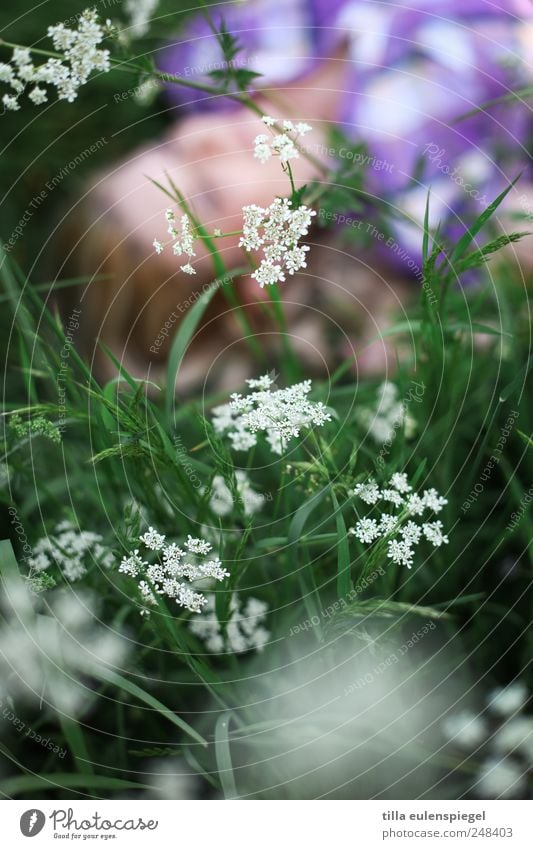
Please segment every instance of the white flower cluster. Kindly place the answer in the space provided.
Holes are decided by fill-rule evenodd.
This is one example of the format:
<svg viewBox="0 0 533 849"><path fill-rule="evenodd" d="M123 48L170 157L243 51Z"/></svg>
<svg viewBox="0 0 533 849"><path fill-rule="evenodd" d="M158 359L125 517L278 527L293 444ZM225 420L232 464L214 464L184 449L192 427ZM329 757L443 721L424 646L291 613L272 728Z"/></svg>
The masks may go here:
<svg viewBox="0 0 533 849"><path fill-rule="evenodd" d="M174 211L169 207L164 214L168 223L168 232L175 241L172 246L173 253L177 256L185 255L190 259L196 256L194 249L194 238L190 228L190 220L188 214L182 214L180 222L180 233L176 228L176 220ZM192 275L197 274L194 268L189 261L184 265L180 266L180 270L187 274ZM163 243L157 239L154 239L153 244L157 254L161 254L164 249Z"/></svg>
<svg viewBox="0 0 533 849"><path fill-rule="evenodd" d="M242 503L244 514L250 516L261 510L264 504L265 498L261 493L257 493L252 487L247 474L242 470L235 470L236 488L238 500ZM222 517L230 514L234 507L234 497L230 489L222 476L216 475L212 480L211 497L209 503L211 510L217 515Z"/></svg>
<svg viewBox="0 0 533 849"><path fill-rule="evenodd" d="M139 540L150 550L158 553L158 562L151 564L142 558L137 548L127 557L123 557L118 571L134 578L139 578L138 587L144 605L153 606L157 605L156 595L166 596L191 612L200 613L207 600L203 594L194 590L191 585L195 582L209 578L220 581L229 575L218 558L202 560L211 550L211 544L202 539L189 536L182 549L175 543L166 544L164 536L151 527ZM145 606L141 612L146 615L150 610Z"/></svg>
<svg viewBox="0 0 533 849"><path fill-rule="evenodd" d="M56 86L58 99L73 102L76 98L80 87L85 84L93 71L107 72L110 68L109 51L98 48L105 37L106 31L99 21L98 16L94 9L87 9L80 16L77 29L70 29L61 23L48 28L48 36L52 39L54 47L62 56L62 60L58 58L50 58L43 64L34 66L29 48L15 47L10 64L0 63L0 81L8 84L15 94L5 94L2 99L5 108L14 111L20 109L19 97L28 85L32 86L27 97L37 106L48 101L48 91L43 85Z"/></svg>
<svg viewBox="0 0 533 849"><path fill-rule="evenodd" d="M191 621L189 626L192 633L204 642L208 652L231 652L237 654L252 650L261 651L268 642L270 634L263 625L268 612L268 605L263 601L249 597L243 609L237 596L233 596L230 607L230 614L224 636L216 615L214 599L211 595L205 608L202 616Z"/></svg>
<svg viewBox="0 0 533 849"><path fill-rule="evenodd" d="M41 711L43 702L70 716L84 713L92 704L93 689L86 680L86 675L97 674L102 666L116 667L125 663L128 642L114 630L103 625L99 617L94 598L88 594L54 590L47 597L46 612L37 613L41 607L18 580L7 578L5 586L5 593L2 597L2 619L4 623L0 628L0 699L14 698L37 702Z"/></svg>
<svg viewBox="0 0 533 849"><path fill-rule="evenodd" d="M483 746L485 757L481 763L476 785L477 794L484 798L513 798L522 795L527 783L526 775L533 767L533 717L521 713L528 700L528 691L523 682L517 681L506 687L492 692L487 699L487 710L484 716L467 709L446 717L442 726L445 737L455 746L468 751Z"/></svg>
<svg viewBox="0 0 533 849"><path fill-rule="evenodd" d="M398 400L398 388L392 381L384 381L377 390L377 400L376 407L372 409L364 408L357 411L357 419L377 443L389 442L398 428L403 427L407 437L413 435L416 425L412 416L407 412L406 405Z"/></svg>
<svg viewBox="0 0 533 849"><path fill-rule="evenodd" d="M296 271L306 267L306 257L309 247L297 244L301 237L307 235L312 219L316 212L303 205L293 210L291 202L287 199L276 198L269 207L264 208L254 204L243 207L243 234L238 244L250 252L262 249L263 257L258 268L252 275L262 287L286 280L285 274L293 275Z"/></svg>
<svg viewBox="0 0 533 849"><path fill-rule="evenodd" d="M124 11L127 15L129 19L129 25L127 31L127 35L132 38L141 38L149 30L151 18L160 1L158 0L125 0L124 7Z"/></svg>
<svg viewBox="0 0 533 849"><path fill-rule="evenodd" d="M259 134L254 141L254 156L263 164L273 156L279 156L281 162L285 163L292 159L299 158L299 151L296 143L298 139L310 132L312 128L309 124L302 122L294 123L289 120L282 121L283 133L278 133L275 129L275 119L268 116L263 116L262 120L265 125L271 129L272 135L270 136L264 133Z"/></svg>
<svg viewBox="0 0 533 849"><path fill-rule="evenodd" d="M387 486L381 490L373 479L357 484L352 493L367 504L373 506L380 502L394 507L398 512L382 512L378 519L367 517L360 519L353 528L349 528L349 533L365 544L371 544L380 537L391 537L388 541L388 555L393 563L412 568L415 547L423 537L437 548L448 543L448 538L443 532L442 522L438 521L417 523L416 518L428 511L439 513L447 501L432 488L423 491L421 495L414 493L405 473L394 473Z"/></svg>
<svg viewBox="0 0 533 849"><path fill-rule="evenodd" d="M102 545L102 538L99 534L89 531L77 530L72 523L65 521L57 525L54 534L40 539L33 548L33 555L26 560L31 572L39 574L55 564L59 568L63 576L69 581L76 581L83 577L88 571L88 563L92 562L109 569L114 561L112 553Z"/></svg>
<svg viewBox="0 0 533 849"><path fill-rule="evenodd" d="M246 380L252 392L244 396L234 393L229 404L219 406L213 409L213 425L217 433L227 433L233 448L237 450L247 450L257 444L257 433L264 432L272 451L281 455L292 438L299 437L302 427L321 426L331 420L331 416L324 404L307 400L312 387L310 379L280 390L272 390L274 381L268 374L260 378Z"/></svg>

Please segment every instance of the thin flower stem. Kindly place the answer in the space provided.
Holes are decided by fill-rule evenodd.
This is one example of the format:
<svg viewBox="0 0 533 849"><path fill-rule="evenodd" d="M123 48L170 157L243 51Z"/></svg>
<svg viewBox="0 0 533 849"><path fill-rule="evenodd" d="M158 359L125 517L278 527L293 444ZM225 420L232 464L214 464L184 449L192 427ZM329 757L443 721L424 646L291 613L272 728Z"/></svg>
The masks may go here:
<svg viewBox="0 0 533 849"><path fill-rule="evenodd" d="M169 175L166 175L174 195L158 183L154 181L157 186L169 197L180 205L183 210L190 218L194 228L210 255L213 262L215 273L218 278L223 280L229 277L229 272L214 242L199 220L189 206L184 196L176 186ZM223 283L221 290L228 303L235 308L237 317L243 331L243 338L256 358L264 365L266 359L265 354L257 341L253 330L233 288Z"/></svg>

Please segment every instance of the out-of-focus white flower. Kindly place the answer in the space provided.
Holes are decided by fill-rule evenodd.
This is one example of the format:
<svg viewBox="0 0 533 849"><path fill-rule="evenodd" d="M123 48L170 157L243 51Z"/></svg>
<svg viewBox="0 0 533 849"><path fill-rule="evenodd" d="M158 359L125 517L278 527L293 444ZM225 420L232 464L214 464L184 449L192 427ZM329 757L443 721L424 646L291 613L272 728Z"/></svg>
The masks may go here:
<svg viewBox="0 0 533 849"><path fill-rule="evenodd" d="M299 436L302 428L308 428L313 425L320 426L331 420L331 415L322 403L309 401L308 396L312 389L311 381L307 380L280 390L272 390L273 380L266 374L261 379L261 388L243 396L234 392L229 405L214 408L213 425L217 433L227 433L233 447L238 450L245 450L257 444L257 433L264 432L268 442L274 453L282 454L290 440ZM256 380L247 380L249 387L257 386Z"/></svg>
<svg viewBox="0 0 533 849"><path fill-rule="evenodd" d="M182 549L175 543L165 543L165 536L150 527L148 531L139 538L150 550L158 552L159 559L155 563L151 563L141 557L137 548L121 560L119 567L120 572L138 580L138 587L143 605L142 614L147 616L150 606L157 606L157 595L164 596L174 600L181 606L195 613L199 613L207 601L204 595L194 589L192 585L206 579L221 581L229 575L218 558L203 561L198 558L208 555L212 547L209 542L189 535Z"/></svg>
<svg viewBox="0 0 533 849"><path fill-rule="evenodd" d="M126 34L131 38L140 38L148 32L152 16L159 3L159 0L125 0L124 5L124 9L129 21L129 25Z"/></svg>
<svg viewBox="0 0 533 849"><path fill-rule="evenodd" d="M102 624L98 617L94 598L87 594L80 595L62 590L49 593L46 597L46 606L40 614L34 606L42 607L25 589L20 581L5 581L2 602L5 623L0 629L0 694L27 700L44 701L56 709L69 715L80 715L92 704L93 689L81 680L87 676L96 675L103 665L113 667L124 662L127 652L125 640Z"/></svg>
<svg viewBox="0 0 533 849"><path fill-rule="evenodd" d="M270 634L263 625L268 613L268 605L262 601L254 598L249 598L243 609L238 598L235 594L231 601L229 619L227 623L224 636L215 611L215 603L214 596L210 596L206 606L201 615L190 622L189 626L192 633L203 641L208 651L215 652L231 652L237 654L252 650L261 651L269 640Z"/></svg>
<svg viewBox="0 0 533 849"><path fill-rule="evenodd" d="M143 784L151 785L152 795L159 799L176 800L194 799L198 797L200 790L200 784L197 776L182 758L159 758L148 763L142 777Z"/></svg>
<svg viewBox="0 0 533 849"><path fill-rule="evenodd" d="M243 207L243 234L238 244L250 252L262 249L263 256L258 269L251 275L262 287L286 280L285 273L292 275L297 271L306 267L306 254L309 248L298 244L300 239L308 233L312 219L317 213L304 205L294 208L288 199L276 198L269 207L263 208L254 204Z"/></svg>
<svg viewBox="0 0 533 849"><path fill-rule="evenodd" d="M257 493L252 487L248 475L242 470L236 470L235 474L237 495L238 500L242 503L245 516L250 516L261 510L264 504L265 498L261 493ZM223 516L229 515L232 511L234 507L234 498L230 489L222 476L217 475L213 478L211 496L209 503L212 510L216 515Z"/></svg>
<svg viewBox="0 0 533 849"><path fill-rule="evenodd" d="M442 725L443 732L450 742L463 748L467 749L474 748L480 745L487 737L488 732L485 720L480 716L469 710L463 710L455 714L451 714L446 717Z"/></svg>
<svg viewBox="0 0 533 849"><path fill-rule="evenodd" d="M533 718L529 716L518 716L508 720L498 731L493 740L494 747L497 751L508 754L515 754L525 756L530 767L533 766Z"/></svg>
<svg viewBox="0 0 533 849"><path fill-rule="evenodd" d="M483 798L493 799L502 798L515 798L521 796L526 784L526 772L519 765L509 758L490 757L485 760L481 766L476 787L477 793Z"/></svg>
<svg viewBox="0 0 533 849"><path fill-rule="evenodd" d="M528 693L527 688L524 683L520 681L516 681L504 688L498 688L493 691L489 695L487 704L490 710L495 713L502 716L507 716L515 713L523 708L528 698Z"/></svg>
<svg viewBox="0 0 533 849"><path fill-rule="evenodd" d="M77 530L74 525L66 520L57 525L54 534L40 539L33 548L33 555L27 559L31 574L37 574L47 570L54 565L58 567L62 575L69 581L76 581L83 577L93 563L100 567L110 568L113 563L113 557L110 551L102 545L103 539L100 535L91 531Z"/></svg>
<svg viewBox="0 0 533 849"><path fill-rule="evenodd" d="M168 226L167 230L172 238L172 251L174 255L180 257L184 255L190 259L196 256L194 245L195 238L191 228L190 220L188 214L183 214L180 219L179 230L178 232L176 219L174 211L170 208L165 211L165 216ZM180 266L180 270L187 274L193 275L197 272L189 261ZM161 254L165 246L159 239L155 238L152 243L155 249L157 254Z"/></svg>
<svg viewBox="0 0 533 849"><path fill-rule="evenodd" d="M384 381L377 390L377 400L375 408L362 408L357 411L357 419L362 426L366 428L370 436L378 443L386 443L392 440L397 429L402 428L407 436L412 436L415 430L415 423L405 404L398 400L398 387L390 381ZM399 489L400 493L409 491Z"/></svg>

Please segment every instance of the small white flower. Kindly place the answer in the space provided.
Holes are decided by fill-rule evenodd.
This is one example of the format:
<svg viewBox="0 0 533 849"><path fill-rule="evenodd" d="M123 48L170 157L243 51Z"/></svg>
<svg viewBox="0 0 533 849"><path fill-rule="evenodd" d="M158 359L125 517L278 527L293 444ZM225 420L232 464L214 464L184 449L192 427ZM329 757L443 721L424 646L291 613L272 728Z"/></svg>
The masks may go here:
<svg viewBox="0 0 533 849"><path fill-rule="evenodd" d="M448 544L448 537L442 533L442 522L436 521L437 522L423 524L423 532L426 539L436 547L439 547L443 544Z"/></svg>
<svg viewBox="0 0 533 849"><path fill-rule="evenodd" d="M379 488L373 479L369 479L366 483L358 483L353 490L353 494L358 497L366 503L372 505L378 501L381 495Z"/></svg>
<svg viewBox="0 0 533 849"><path fill-rule="evenodd" d="M299 152L296 143L299 138L312 130L311 126L301 121L295 125L289 120L283 120L283 133L278 133L275 128L275 120L268 116L262 116L262 122L273 131L271 136L264 133L257 135L254 141L254 157L264 164L274 155L279 156L281 162L285 163L292 159L299 158Z"/></svg>
<svg viewBox="0 0 533 849"><path fill-rule="evenodd" d="M416 493L410 494L407 499L407 511L409 515L417 516L422 514L426 508L426 504L424 499L420 497Z"/></svg>
<svg viewBox="0 0 533 849"><path fill-rule="evenodd" d="M355 529L351 529L351 533L359 539L363 543L371 543L380 536L380 530L376 520L368 518L363 518L357 522Z"/></svg>
<svg viewBox="0 0 533 849"><path fill-rule="evenodd" d="M164 547L165 540L165 536L158 533L154 528L150 526L147 532L140 537L140 540L145 544L148 549L159 551Z"/></svg>
<svg viewBox="0 0 533 849"><path fill-rule="evenodd" d="M380 522L379 524L380 532L384 537L396 529L398 522L398 517L394 515L385 513L380 515Z"/></svg>
<svg viewBox="0 0 533 849"><path fill-rule="evenodd" d="M435 489L431 488L423 492L422 498L426 508L436 513L440 512L448 502L445 498L441 497Z"/></svg>
<svg viewBox="0 0 533 849"><path fill-rule="evenodd" d="M331 420L331 415L321 402L311 402L307 397L311 390L311 381L307 380L281 390L261 389L242 396L237 393L232 394L228 412L226 405L215 409L214 425L217 432L228 431L228 436L234 448L245 450L257 444L256 433L263 432L274 453L282 454L291 439L299 436L302 428L308 428L313 425L320 426ZM260 379L264 386L271 386L271 378L267 375ZM257 379L246 381L250 387L258 385Z"/></svg>
<svg viewBox="0 0 533 849"><path fill-rule="evenodd" d="M39 105L46 103L48 99L46 90L36 85L29 93L29 98L34 104Z"/></svg>
<svg viewBox="0 0 533 849"><path fill-rule="evenodd" d="M183 549L175 543L166 544L164 535L151 528L139 538L150 550L158 552L158 561L151 563L144 561L137 550L130 553L129 557L124 557L119 567L119 571L134 578L140 578L137 585L143 607L141 615L149 615L148 607L157 606L157 596L165 596L176 601L179 605L194 613L199 613L208 600L191 585L195 582L209 580L221 581L230 575L218 558L205 561L199 560L199 556L208 554L212 546L205 540L189 536Z"/></svg>
<svg viewBox="0 0 533 849"><path fill-rule="evenodd" d="M400 530L400 534L405 541L412 545L416 545L420 540L422 534L422 530L419 525L412 521L408 521Z"/></svg>
<svg viewBox="0 0 533 849"><path fill-rule="evenodd" d="M285 272L292 274L306 266L306 249L298 244L300 238L308 233L311 222L316 213L303 204L294 210L289 199L276 198L268 208L263 208L254 204L243 207L243 233L238 244L250 252L262 249L263 256L258 269L251 275L262 287L285 281Z"/></svg>
<svg viewBox="0 0 533 849"><path fill-rule="evenodd" d="M161 242L159 240L155 239L154 239L152 244L157 254L161 254L163 250L163 246Z"/></svg>
<svg viewBox="0 0 533 849"><path fill-rule="evenodd" d="M139 550L135 549L128 557L124 556L119 566L119 572L129 575L136 578L140 571L148 565L147 562L142 559L139 554Z"/></svg>
<svg viewBox="0 0 533 849"><path fill-rule="evenodd" d="M394 564L404 565L408 568L412 568L414 552L409 543L406 540L400 541L394 539L389 541L388 546L388 555Z"/></svg>
<svg viewBox="0 0 533 849"><path fill-rule="evenodd" d="M406 473L394 473L391 478L389 484L400 493L406 493L412 491L412 486L408 482Z"/></svg>
<svg viewBox="0 0 533 849"><path fill-rule="evenodd" d="M190 275L195 275L196 271L193 266L189 263L186 264L180 267L180 270L184 273Z"/></svg>
<svg viewBox="0 0 533 849"><path fill-rule="evenodd" d="M193 553L202 554L204 555L209 553L212 548L211 544L199 538L194 538L189 535L185 544L188 551Z"/></svg>
<svg viewBox="0 0 533 849"><path fill-rule="evenodd" d="M381 499L388 502L392 503L395 507L400 507L404 502L402 497L398 491L394 489L383 489L381 492Z"/></svg>
<svg viewBox="0 0 533 849"><path fill-rule="evenodd" d="M8 94L4 94L2 98L2 102L6 109L10 111L17 111L20 109L20 105L16 97Z"/></svg>
<svg viewBox="0 0 533 849"><path fill-rule="evenodd" d="M25 84L31 82L48 84L56 87L59 100L74 101L80 87L86 83L93 71L107 72L110 68L109 50L98 49L106 34L105 29L99 22L95 9L86 9L77 20L77 29L69 29L62 23L48 28L48 35L52 40L55 49L62 54L63 61L51 58L41 65L34 66L31 61L31 51L27 48L15 48L11 62L11 73L5 70L6 65L2 65L1 79L9 84L19 95L24 90ZM30 91L29 98L34 104L39 105L47 101L47 91L37 86ZM18 105L3 97L5 108L18 109Z"/></svg>

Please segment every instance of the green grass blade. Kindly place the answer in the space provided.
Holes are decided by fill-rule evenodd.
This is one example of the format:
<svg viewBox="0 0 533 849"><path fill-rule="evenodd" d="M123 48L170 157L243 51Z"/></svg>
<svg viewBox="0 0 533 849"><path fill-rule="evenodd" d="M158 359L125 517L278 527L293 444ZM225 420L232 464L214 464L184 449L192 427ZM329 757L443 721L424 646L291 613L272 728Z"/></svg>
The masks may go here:
<svg viewBox="0 0 533 849"><path fill-rule="evenodd" d="M228 737L229 725L233 713L229 711L222 714L217 720L215 730L215 752L218 772L225 798L228 799L234 799L238 797L231 756L230 746Z"/></svg>
<svg viewBox="0 0 533 849"><path fill-rule="evenodd" d="M110 670L102 666L94 672L95 677L118 688L123 690L152 708L189 736L198 743L207 747L207 741L198 732L161 702L136 684L130 681L118 673Z"/></svg>

